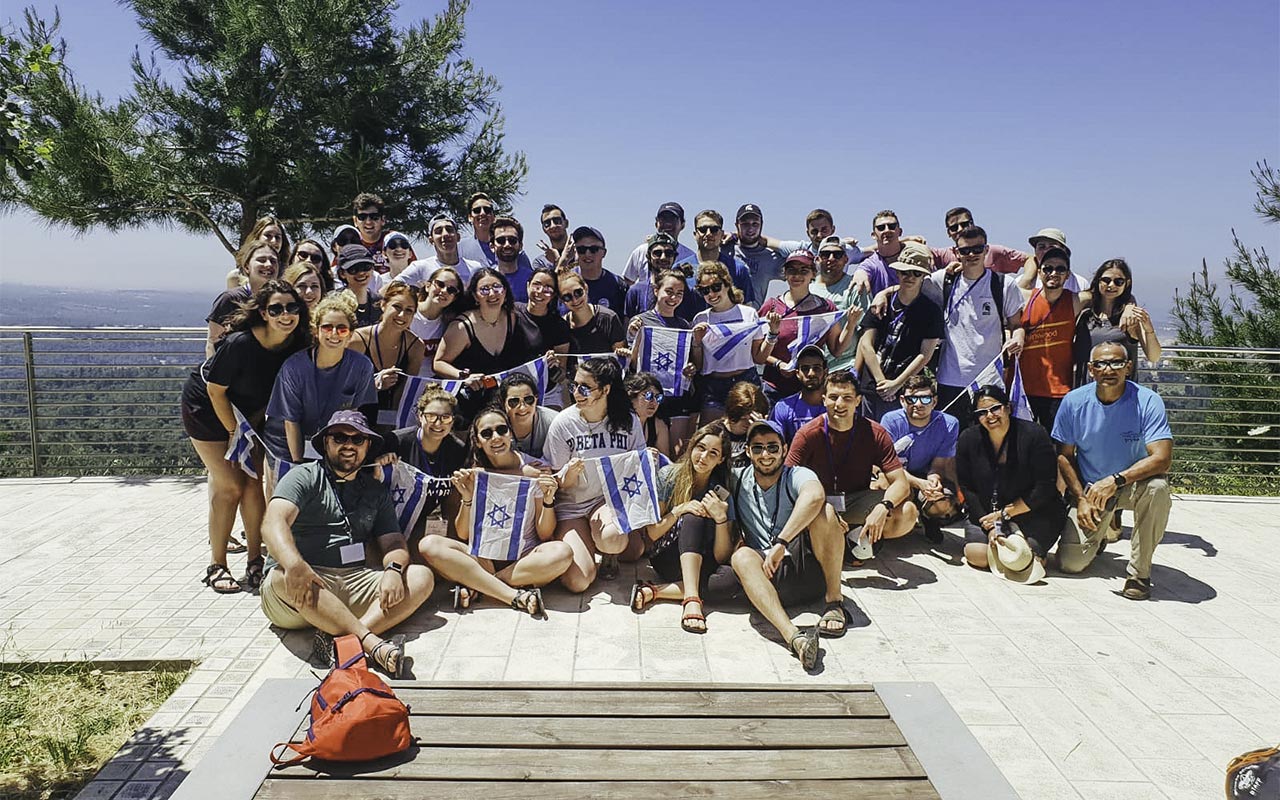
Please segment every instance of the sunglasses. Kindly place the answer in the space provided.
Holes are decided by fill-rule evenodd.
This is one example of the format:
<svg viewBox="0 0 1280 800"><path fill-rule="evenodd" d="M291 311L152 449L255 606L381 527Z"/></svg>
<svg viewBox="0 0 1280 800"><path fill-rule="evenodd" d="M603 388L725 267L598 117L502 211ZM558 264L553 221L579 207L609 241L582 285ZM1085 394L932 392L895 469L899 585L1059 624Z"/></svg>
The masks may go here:
<svg viewBox="0 0 1280 800"><path fill-rule="evenodd" d="M974 410L974 417L980 420L983 419L989 415L998 415L1004 408L1004 404L996 404L985 408Z"/></svg>
<svg viewBox="0 0 1280 800"><path fill-rule="evenodd" d="M562 293L560 297L561 301L567 304L572 301L582 298L586 293L585 289L580 287L568 292Z"/></svg>
<svg viewBox="0 0 1280 800"><path fill-rule="evenodd" d="M361 274L371 272L373 269L373 264L369 262L361 262L350 266L340 267L340 270L347 272L349 274Z"/></svg>
<svg viewBox="0 0 1280 800"><path fill-rule="evenodd" d="M908 405L928 405L934 402L935 398L934 395L908 395L901 398Z"/></svg>
<svg viewBox="0 0 1280 800"><path fill-rule="evenodd" d="M972 225L972 220L963 220L949 224L946 226L948 233L954 233Z"/></svg>
<svg viewBox="0 0 1280 800"><path fill-rule="evenodd" d="M571 384L570 388L572 393L585 398L589 396L592 392L596 391L597 387L593 387L583 383L575 383L577 382Z"/></svg>
<svg viewBox="0 0 1280 800"><path fill-rule="evenodd" d="M844 250L828 250L819 252L818 257L822 259L837 259L845 255Z"/></svg>
<svg viewBox="0 0 1280 800"><path fill-rule="evenodd" d="M704 225L696 227L696 231L701 234L718 233L722 231L722 227L718 225Z"/></svg>
<svg viewBox="0 0 1280 800"><path fill-rule="evenodd" d="M457 234L457 227L450 225L440 225L433 229L431 233L432 236L449 235Z"/></svg>
<svg viewBox="0 0 1280 800"><path fill-rule="evenodd" d="M1069 272L1069 268L1064 266L1041 266L1040 271L1044 274L1065 274Z"/></svg>
<svg viewBox="0 0 1280 800"><path fill-rule="evenodd" d="M782 452L782 444L773 443L766 445L756 444L750 446L749 451L751 455L759 456L767 453L771 455L776 455Z"/></svg>
<svg viewBox="0 0 1280 800"><path fill-rule="evenodd" d="M491 205L483 205L481 206L476 206L472 208L470 213L474 216L484 215L488 214L490 215L494 213L494 207Z"/></svg>
<svg viewBox="0 0 1280 800"><path fill-rule="evenodd" d="M351 330L350 326L343 324L322 323L317 328L323 333L336 333L339 335L345 335L349 334Z"/></svg>
<svg viewBox="0 0 1280 800"><path fill-rule="evenodd" d="M791 266L784 268L783 275L799 275L808 274L812 270L806 266L796 266L792 267Z"/></svg>
<svg viewBox="0 0 1280 800"><path fill-rule="evenodd" d="M502 295L507 290L500 284L492 284L481 287L477 287L476 292L479 295L487 297L490 296Z"/></svg>
<svg viewBox="0 0 1280 800"><path fill-rule="evenodd" d="M646 390L633 396L649 402L662 402L666 395L662 392L655 392L652 390Z"/></svg>
<svg viewBox="0 0 1280 800"><path fill-rule="evenodd" d="M604 249L602 245L577 245L575 248L576 252L580 255L597 253Z"/></svg>
<svg viewBox="0 0 1280 800"><path fill-rule="evenodd" d="M484 429L477 431L477 436L483 441L487 441L495 436L507 436L510 432L510 427L505 424L501 424L494 427Z"/></svg>
<svg viewBox="0 0 1280 800"><path fill-rule="evenodd" d="M380 212L360 212L355 215L359 221L374 221L381 220L384 215Z"/></svg>
<svg viewBox="0 0 1280 800"><path fill-rule="evenodd" d="M318 266L322 266L324 262L324 258L321 254L310 251L299 251L295 253L295 261L299 259L304 259Z"/></svg>
<svg viewBox="0 0 1280 800"><path fill-rule="evenodd" d="M362 433L348 434L337 432L327 434L327 437L339 445L351 444L358 447L365 444L369 441L370 437Z"/></svg>
<svg viewBox="0 0 1280 800"><path fill-rule="evenodd" d="M273 303L266 306L265 311L271 317L278 317L284 314L293 315L297 315L301 307L298 302L289 302L287 303Z"/></svg>
<svg viewBox="0 0 1280 800"><path fill-rule="evenodd" d="M352 244L361 243L361 239L359 235L351 232L344 232L341 236L336 239L335 243L340 246L344 246Z"/></svg>
<svg viewBox="0 0 1280 800"><path fill-rule="evenodd" d="M448 424L454 422L454 414L447 413L420 412L420 418L430 424L436 424L441 423Z"/></svg>
<svg viewBox="0 0 1280 800"><path fill-rule="evenodd" d="M460 293L460 289L457 287L443 282L437 279L432 279L432 283L435 288L452 296L456 296Z"/></svg>
<svg viewBox="0 0 1280 800"><path fill-rule="evenodd" d="M547 228L557 225L564 225L566 220L561 216L553 216L542 221L542 227Z"/></svg>
<svg viewBox="0 0 1280 800"><path fill-rule="evenodd" d="M664 248L659 248L650 251L649 256L650 260L663 259L674 259L676 255L676 251Z"/></svg>
<svg viewBox="0 0 1280 800"><path fill-rule="evenodd" d="M879 223L874 225L874 230L878 232L890 231L898 228L898 222L892 223Z"/></svg>
<svg viewBox="0 0 1280 800"><path fill-rule="evenodd" d="M409 244L407 240L397 238L389 241L386 245L386 249L409 249Z"/></svg>
<svg viewBox="0 0 1280 800"><path fill-rule="evenodd" d="M508 245L517 245L521 242L517 237L511 236L503 236L499 237L495 237L493 241L494 244L505 246Z"/></svg>
<svg viewBox="0 0 1280 800"><path fill-rule="evenodd" d="M698 286L697 289L700 295L705 296L723 291L724 287L724 282L717 282L712 284Z"/></svg>
<svg viewBox="0 0 1280 800"><path fill-rule="evenodd" d="M961 256L974 256L982 254L986 250L986 245L965 246L956 248L956 252Z"/></svg>
<svg viewBox="0 0 1280 800"><path fill-rule="evenodd" d="M1097 370L1118 370L1124 367L1129 363L1127 359L1111 359L1109 360L1093 360L1088 363L1090 367Z"/></svg>
<svg viewBox="0 0 1280 800"><path fill-rule="evenodd" d="M1122 277L1113 277L1105 276L1100 278L1099 279L1099 284L1106 285L1113 285L1121 287L1126 285L1129 279Z"/></svg>
<svg viewBox="0 0 1280 800"><path fill-rule="evenodd" d="M532 407L536 406L537 402L537 398L532 395L521 397L508 397L506 401L506 406L511 409L515 409L519 407L523 404Z"/></svg>

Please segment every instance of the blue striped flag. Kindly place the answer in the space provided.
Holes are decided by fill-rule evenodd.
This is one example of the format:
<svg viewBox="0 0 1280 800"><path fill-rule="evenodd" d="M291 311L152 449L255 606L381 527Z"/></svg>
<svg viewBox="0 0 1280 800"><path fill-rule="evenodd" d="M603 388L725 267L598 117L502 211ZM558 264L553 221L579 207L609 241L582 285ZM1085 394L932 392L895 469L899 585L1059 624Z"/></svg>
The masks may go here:
<svg viewBox="0 0 1280 800"><path fill-rule="evenodd" d="M971 399L981 386L993 384L1004 388L1003 365L1003 354L1000 354L981 370L967 388Z"/></svg>
<svg viewBox="0 0 1280 800"><path fill-rule="evenodd" d="M512 369L504 371L493 376L500 382L508 376L514 374L525 374L533 379L537 387L537 394L539 405L543 402L548 383L548 367L545 357L540 357Z"/></svg>
<svg viewBox="0 0 1280 800"><path fill-rule="evenodd" d="M288 471L297 465L292 462L279 458L268 448L264 448L264 462L266 474L266 483L264 490L268 497L272 496L275 487Z"/></svg>
<svg viewBox="0 0 1280 800"><path fill-rule="evenodd" d="M646 326L641 329L634 347L632 361L636 366L637 371L651 373L657 378L665 391L677 396L684 394L687 387L684 368L689 361L689 355L692 344L693 334L691 330Z"/></svg>
<svg viewBox="0 0 1280 800"><path fill-rule="evenodd" d="M722 359L743 342L752 340L764 321L754 322L711 323L708 330L704 336L704 344L710 351L712 356L717 360Z"/></svg>
<svg viewBox="0 0 1280 800"><path fill-rule="evenodd" d="M848 316L848 310L796 317L792 320L796 326L796 336L789 348L790 360L786 369L795 370L799 352L807 346L814 344L821 346L821 342L831 328L842 323Z"/></svg>
<svg viewBox="0 0 1280 800"><path fill-rule="evenodd" d="M237 423L236 428L232 433L224 456L225 460L237 465L252 478L257 479L259 475L253 457L254 446L261 447L261 442L257 434L238 408L231 406Z"/></svg>
<svg viewBox="0 0 1280 800"><path fill-rule="evenodd" d="M412 533L417 521L435 488L431 484L441 482L449 483L449 478L436 478L425 473L402 461L398 461L392 464L374 467L375 474L381 482L388 486L402 533L407 537Z"/></svg>
<svg viewBox="0 0 1280 800"><path fill-rule="evenodd" d="M412 376L406 378L399 405L394 418L394 428L414 427L417 423L416 404L427 387L433 385L439 385L447 392L455 395L462 389L462 380L445 380L433 377Z"/></svg>
<svg viewBox="0 0 1280 800"><path fill-rule="evenodd" d="M1015 359L1013 376L1009 392L1010 402L1012 407L1011 411L1014 417L1032 422L1034 418L1031 410L1028 398L1024 390L1020 368L1019 361Z"/></svg>
<svg viewBox="0 0 1280 800"><path fill-rule="evenodd" d="M653 460L647 451L630 451L623 454L602 457L593 464L598 473L604 492L604 499L612 508L618 520L620 529L629 532L655 522L660 518L657 484Z"/></svg>
<svg viewBox="0 0 1280 800"><path fill-rule="evenodd" d="M483 471L476 474L475 496L473 501L469 551L474 557L511 561L519 558L526 524L536 512L531 507L532 503L542 495L534 479Z"/></svg>

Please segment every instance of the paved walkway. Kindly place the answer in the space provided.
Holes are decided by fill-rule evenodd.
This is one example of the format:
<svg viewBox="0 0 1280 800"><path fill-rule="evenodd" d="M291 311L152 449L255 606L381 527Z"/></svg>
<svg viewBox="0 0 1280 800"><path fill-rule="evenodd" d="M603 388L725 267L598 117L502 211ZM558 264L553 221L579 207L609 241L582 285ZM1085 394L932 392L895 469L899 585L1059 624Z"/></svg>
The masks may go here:
<svg viewBox="0 0 1280 800"><path fill-rule="evenodd" d="M1233 755L1280 739L1280 564L1259 554L1273 552L1280 501L1187 497L1175 501L1169 532L1157 552L1153 601L1135 604L1118 596L1127 544L1114 545L1086 577L1054 575L1043 586L1017 587L959 564L960 539L950 535L942 552L926 552L920 538L888 547L875 566L845 572L846 593L866 613L844 639L825 641L820 682L918 680L935 682L1013 785L1029 800L1195 799L1220 796L1224 766ZM49 479L0 481L0 660L198 660L192 676L79 797L142 800L167 797L265 678L307 675L310 634L282 634L266 626L253 595L217 596L199 584L206 561L204 483L185 480ZM548 591L549 619L538 621L486 602L459 616L441 593L407 624L413 678L422 679L589 681L803 682L810 680L780 644L759 635L766 625L739 600L708 601L710 634L698 638L678 630L679 605L662 603L637 617L625 605L637 568L624 568L622 578L585 597ZM816 609L807 610L801 622L816 621Z"/></svg>

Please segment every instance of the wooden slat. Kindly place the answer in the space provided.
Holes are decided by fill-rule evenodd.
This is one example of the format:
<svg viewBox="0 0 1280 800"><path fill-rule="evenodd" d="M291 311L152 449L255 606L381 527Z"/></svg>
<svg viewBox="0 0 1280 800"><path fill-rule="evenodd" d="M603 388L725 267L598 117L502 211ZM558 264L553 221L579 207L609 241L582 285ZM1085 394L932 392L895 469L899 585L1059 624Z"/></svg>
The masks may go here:
<svg viewBox="0 0 1280 800"><path fill-rule="evenodd" d="M847 798L862 800L939 800L939 795L927 779L860 780L680 781L552 782L506 781L417 781L365 780L357 783L322 780L305 781L269 779L255 796L259 800L351 800L358 798L385 800L432 798L448 798L452 800L527 800L540 797L553 797L562 800L666 800L670 798L700 798L714 800L836 800Z"/></svg>
<svg viewBox="0 0 1280 800"><path fill-rule="evenodd" d="M512 747L659 748L737 749L748 748L845 748L906 746L907 742L893 720L876 718L826 718L819 720L791 718L680 718L601 717L581 718L553 717L525 717L506 720L490 717L446 716L424 716L412 718L412 732L422 746ZM301 741L305 725L292 740Z"/></svg>
<svg viewBox="0 0 1280 800"><path fill-rule="evenodd" d="M570 689L557 691L522 689L509 689L504 687L485 690L397 688L397 696L410 707L413 715L524 716L573 716L584 717L617 716L656 717L673 716L696 717L889 717L884 705L873 692L824 691L820 692L787 690L764 693L701 689L674 693L668 690Z"/></svg>
<svg viewBox="0 0 1280 800"><path fill-rule="evenodd" d="M837 751L813 749L692 751L688 750L556 749L453 748L423 748L390 759L357 765L323 764L325 775L408 780L458 780L585 781L634 780L660 781L678 777L697 776L701 781L812 780L882 778L925 778L925 773L908 748L874 748ZM297 765L274 771L274 777L314 778L320 765ZM354 781L352 796L367 796Z"/></svg>

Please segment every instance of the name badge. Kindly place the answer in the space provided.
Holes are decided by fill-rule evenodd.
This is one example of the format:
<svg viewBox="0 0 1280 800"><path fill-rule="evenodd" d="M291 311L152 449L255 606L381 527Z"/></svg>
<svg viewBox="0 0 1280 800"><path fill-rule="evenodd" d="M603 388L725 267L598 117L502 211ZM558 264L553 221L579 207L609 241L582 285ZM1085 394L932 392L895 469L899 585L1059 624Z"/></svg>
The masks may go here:
<svg viewBox="0 0 1280 800"><path fill-rule="evenodd" d="M448 536L448 527L446 521L437 517L429 517L425 520L424 531L424 536L436 535L444 537Z"/></svg>
<svg viewBox="0 0 1280 800"><path fill-rule="evenodd" d="M340 547L340 557L344 565L363 564L365 557L365 549L363 543L354 543Z"/></svg>
<svg viewBox="0 0 1280 800"><path fill-rule="evenodd" d="M826 500L833 508L837 512L843 512L846 510L845 505L845 497L842 493L837 495L827 495Z"/></svg>

